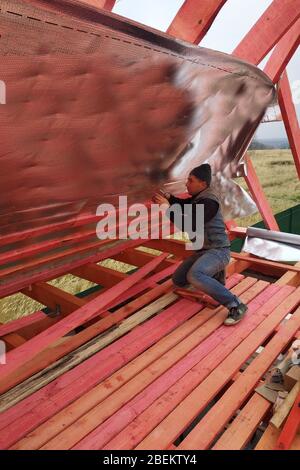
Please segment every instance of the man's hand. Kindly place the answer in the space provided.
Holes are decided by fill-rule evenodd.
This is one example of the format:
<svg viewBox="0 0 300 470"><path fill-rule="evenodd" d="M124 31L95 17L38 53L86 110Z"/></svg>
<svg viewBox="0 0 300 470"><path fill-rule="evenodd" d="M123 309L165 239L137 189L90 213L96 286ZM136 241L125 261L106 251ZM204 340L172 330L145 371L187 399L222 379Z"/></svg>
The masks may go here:
<svg viewBox="0 0 300 470"><path fill-rule="evenodd" d="M152 198L152 201L157 204L165 204L170 205L170 204L167 198L162 195L161 193L155 193Z"/></svg>

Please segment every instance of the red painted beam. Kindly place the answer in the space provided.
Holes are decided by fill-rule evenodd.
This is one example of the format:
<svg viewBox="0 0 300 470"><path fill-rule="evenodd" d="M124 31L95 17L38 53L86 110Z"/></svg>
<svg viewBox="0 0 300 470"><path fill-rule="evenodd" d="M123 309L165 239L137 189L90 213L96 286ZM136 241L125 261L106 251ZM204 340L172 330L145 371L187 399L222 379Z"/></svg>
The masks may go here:
<svg viewBox="0 0 300 470"><path fill-rule="evenodd" d="M168 29L167 33L177 38L194 43L198 44L206 34L220 10L226 2L226 0L186 0L178 12Z"/></svg>
<svg viewBox="0 0 300 470"><path fill-rule="evenodd" d="M278 439L274 450L289 450L291 446L299 428L300 424L300 392L295 401L291 411L284 426Z"/></svg>
<svg viewBox="0 0 300 470"><path fill-rule="evenodd" d="M269 7L239 44L232 54L251 63L258 65L262 60L277 43L294 24L300 17L300 0L274 0Z"/></svg>
<svg viewBox="0 0 300 470"><path fill-rule="evenodd" d="M265 223L266 227L271 230L278 231L280 230L263 190L249 155L246 155L245 159L247 164L248 174L244 177L253 198Z"/></svg>
<svg viewBox="0 0 300 470"><path fill-rule="evenodd" d="M265 67L264 71L271 79L274 83L278 82L287 65L295 52L299 44L300 34L300 18L297 21L283 37L277 45Z"/></svg>
<svg viewBox="0 0 300 470"><path fill-rule="evenodd" d="M21 366L25 362L27 362L48 346L78 326L84 323L99 313L127 290L156 268L168 255L167 253L159 256L118 284L107 290L105 292L78 309L67 317L28 341L23 345L12 351L7 354L7 364L2 366L1 371L1 380L6 377Z"/></svg>
<svg viewBox="0 0 300 470"><path fill-rule="evenodd" d="M297 171L300 180L300 130L297 116L295 106L293 102L292 95L287 74L286 71L282 77L280 84L278 95L278 100L283 120L287 134L289 140Z"/></svg>

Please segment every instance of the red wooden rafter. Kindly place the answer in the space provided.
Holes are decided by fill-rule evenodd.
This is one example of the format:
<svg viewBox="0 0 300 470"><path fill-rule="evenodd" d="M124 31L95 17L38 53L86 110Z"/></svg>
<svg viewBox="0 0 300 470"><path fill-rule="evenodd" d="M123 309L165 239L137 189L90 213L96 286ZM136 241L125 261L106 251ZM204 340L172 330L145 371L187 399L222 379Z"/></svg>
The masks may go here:
<svg viewBox="0 0 300 470"><path fill-rule="evenodd" d="M198 0L186 0L178 12L167 30L167 33L177 38L198 44L203 38L205 36L217 15L220 10L226 2L226 0L212 0L208 1Z"/></svg>
<svg viewBox="0 0 300 470"><path fill-rule="evenodd" d="M280 77L284 71L291 58L297 49L299 44L300 32L300 18L297 21L283 37L278 43L273 52L264 69L264 71L271 79L275 83L279 82Z"/></svg>
<svg viewBox="0 0 300 470"><path fill-rule="evenodd" d="M300 0L274 0L267 10L265 12L246 35L236 48L233 53L236 56L246 60L251 63L258 65L271 50L300 17Z"/></svg>

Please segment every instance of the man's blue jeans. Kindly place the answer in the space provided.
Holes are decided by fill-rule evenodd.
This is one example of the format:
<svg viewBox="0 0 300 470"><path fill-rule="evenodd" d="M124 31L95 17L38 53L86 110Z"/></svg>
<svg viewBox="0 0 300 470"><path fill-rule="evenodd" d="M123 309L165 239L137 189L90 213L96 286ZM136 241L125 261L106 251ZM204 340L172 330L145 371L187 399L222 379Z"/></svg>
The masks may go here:
<svg viewBox="0 0 300 470"><path fill-rule="evenodd" d="M215 249L200 250L184 260L174 273L172 279L174 284L179 287L183 287L188 283L209 295L221 304L229 308L239 305L242 302L224 286L212 277L218 272L223 270L230 261L230 248L213 248Z"/></svg>

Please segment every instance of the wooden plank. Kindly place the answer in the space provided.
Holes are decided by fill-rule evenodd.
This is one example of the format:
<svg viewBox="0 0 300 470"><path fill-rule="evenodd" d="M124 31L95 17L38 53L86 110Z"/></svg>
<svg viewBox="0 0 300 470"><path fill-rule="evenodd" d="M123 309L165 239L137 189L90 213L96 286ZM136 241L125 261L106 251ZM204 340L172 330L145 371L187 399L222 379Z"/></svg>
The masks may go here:
<svg viewBox="0 0 300 470"><path fill-rule="evenodd" d="M68 372L5 412L0 417L0 427L4 426L6 430L3 442L0 435L0 447L10 446L40 424L55 414L103 380L148 348L158 339L169 333L174 328L195 314L199 307L195 304L188 306L183 310L183 303L172 307L154 318L145 324L133 330L119 341L114 343L86 361ZM156 334L151 336L149 342L149 334L151 330ZM16 426L17 422L23 422L21 427ZM10 420L16 418L15 422Z"/></svg>
<svg viewBox="0 0 300 470"><path fill-rule="evenodd" d="M53 414L66 406L84 393L88 391L99 382L147 349L158 340L171 331L183 322L197 313L199 306L192 302L182 300L139 327L130 332L128 335L114 343L102 351L54 381L50 384L8 410L0 416L0 428L8 429L8 425L16 419L20 420L21 416L25 413L36 409L38 404L47 403L47 410L43 405L43 412L46 414L45 419ZM245 288L248 281L236 287L235 291L236 295ZM125 355L120 353L129 342L131 348L129 353ZM149 339L149 333L155 331L157 336L150 335L151 344L146 337L146 332ZM56 398L48 404L48 399L54 393ZM167 329L162 330L162 322L167 322ZM95 368L97 368L97 375L95 376Z"/></svg>
<svg viewBox="0 0 300 470"><path fill-rule="evenodd" d="M190 302L182 301L177 305L168 309L168 310L160 314L159 318L157 317L150 321L149 327L153 328L157 327L154 325L160 325L163 320L171 321L169 320L173 318L174 314L173 310L178 308L178 307L182 309L185 305L190 306L188 307L193 307L192 312L194 312L195 305L190 305ZM139 302L141 307L141 299L137 299L129 306L133 307L135 303L135 307L131 312L137 310L138 305L136 303ZM121 319L121 315L127 316L123 310L128 308L128 306L125 306L124 309L120 309L120 310L111 316L120 314L119 319ZM244 277L240 275L235 275L232 279L233 284L238 282ZM113 350L119 347L123 344L123 340L119 340L116 344L112 346ZM135 339L137 332L135 331L130 334L129 337L131 341L135 341ZM143 334L142 330L148 331L146 326L142 326L139 330L138 335ZM153 298L155 298L153 290L145 295L145 297L150 296ZM85 362L85 367L84 371L86 372L88 369L90 360ZM149 297L148 302L143 300L143 304L149 303L151 299ZM165 287L169 288L168 283L165 282ZM163 289L164 286L160 286L156 289ZM78 371L79 377L81 372L80 373L80 367ZM61 378L64 382L65 377ZM77 338L75 336L72 340ZM236 289L239 291L239 287ZM106 351L107 354L110 351ZM71 374L75 373L75 370ZM104 320L107 322L107 319ZM84 331L83 334L87 331Z"/></svg>
<svg viewBox="0 0 300 470"><path fill-rule="evenodd" d="M156 259L152 261L130 276L119 283L118 285L111 288L74 312L57 324L52 326L14 351L7 354L7 364L3 365L2 376L2 380L6 377L20 366L35 356L53 342L86 321L106 307L117 297L133 285L139 280L152 271L167 255L163 254Z"/></svg>
<svg viewBox="0 0 300 470"><path fill-rule="evenodd" d="M136 375L148 365L150 364L164 352L170 349L192 331L205 322L213 313L201 310L199 314L196 315L169 334L142 354L95 387L89 392L81 397L33 431L28 437L18 444L24 447L37 448L46 443L49 439L67 426L73 423L75 419L79 419L83 413L87 411L112 394Z"/></svg>
<svg viewBox="0 0 300 470"><path fill-rule="evenodd" d="M252 309L255 310L255 306L260 309L244 320L243 325L238 331L234 330L229 330L224 327L218 330L206 341L202 343L202 353L208 349L212 352L201 360L201 350L196 351L199 356L198 364L191 369L182 379L177 380L177 384L170 386L168 391L165 393L136 418L132 422L132 424L124 428L115 439L111 440L105 447L105 449L128 449L134 447L144 438L183 400L187 397L189 393L217 367L247 335L251 329L255 328L260 321L263 321L264 316L263 309L261 308L263 296L262 294L250 303L250 314ZM269 288L265 291L265 295L270 296L274 293L273 288ZM272 307L270 299L266 304L268 310ZM170 428L164 427L167 431L165 436L170 433ZM102 434L101 439L106 435L107 429ZM143 400L139 400L140 405L145 401ZM100 442L100 435L97 436L98 442ZM136 415L137 409L135 405L134 410ZM226 378L226 380L230 380L230 376ZM180 426L178 421L176 427ZM236 375L236 370L232 375ZM277 293L277 299L280 300ZM168 447L167 443L164 447Z"/></svg>
<svg viewBox="0 0 300 470"><path fill-rule="evenodd" d="M30 239L41 236L42 235L59 232L63 231L67 229L73 229L84 226L89 225L95 224L94 234L96 231L96 223L104 217L94 214L90 215L86 215L73 218L66 221L56 223L22 231L20 231L0 237L0 246L9 245L13 243ZM148 209L152 201L145 201L146 206ZM118 215L119 213L122 211L118 211Z"/></svg>
<svg viewBox="0 0 300 470"><path fill-rule="evenodd" d="M196 425L195 427L179 447L181 449L197 448L202 449L208 448L215 437L218 434L251 392L256 385L261 376L265 373L293 337L300 325L300 308L298 308L291 319L283 325L279 332L273 337L263 351L250 364L242 375L225 393L217 403L206 415L201 421L201 425Z"/></svg>
<svg viewBox="0 0 300 470"><path fill-rule="evenodd" d="M64 255L59 259L56 258L47 262L43 261L42 266L38 266L34 263L34 267L30 272L24 271L18 272L0 281L0 297L2 297L18 292L29 285L38 282L55 278L59 276L64 275L69 271L87 263L100 262L100 261L113 256L120 251L132 247L137 246L141 244L141 240L132 240L124 242L122 239L105 244L100 244L85 252L87 248L83 248L84 253L79 250L65 256Z"/></svg>
<svg viewBox="0 0 300 470"><path fill-rule="evenodd" d="M215 351L213 355L201 362L193 369L193 373L186 376L184 382L180 382L170 389L168 399L163 400L164 408L160 403L159 418L160 425L151 417L158 414L159 405L156 403L157 411L152 409L149 421L153 420L156 427L142 442L136 449L148 449L165 448L177 438L191 423L235 374L248 357L259 347L282 320L291 307L297 305L300 289L292 294L285 300L275 301L278 294L285 296L294 289L289 287L283 287L284 291L274 295L270 300L260 307L261 313L267 315L266 319L245 339L239 344L237 336L244 323L252 320L250 316L238 325L234 334L230 337L230 341L222 343L222 347ZM223 355L227 348L232 352L216 367L217 358ZM166 415L169 409L174 410L161 422L161 414ZM238 342L239 346L232 350L234 340ZM239 379L234 383L238 383Z"/></svg>
<svg viewBox="0 0 300 470"><path fill-rule="evenodd" d="M36 283L27 288L22 290L22 293L33 299L54 310L58 304L59 308L59 309L62 316L66 315L81 307L87 303L86 299L79 298L55 286L46 283L40 282L41 283Z"/></svg>
<svg viewBox="0 0 300 470"><path fill-rule="evenodd" d="M246 227L233 227L235 228L231 228L229 233L235 237L233 238L238 238L245 239L246 235L247 229Z"/></svg>
<svg viewBox="0 0 300 470"><path fill-rule="evenodd" d="M262 188L249 154L244 157L247 167L247 175L244 177L252 197L254 200L265 223L266 227L270 229L270 230L279 231L279 227L273 213L268 201Z"/></svg>
<svg viewBox="0 0 300 470"><path fill-rule="evenodd" d="M300 16L300 0L274 0L268 8L246 35L233 52L234 55L254 64L258 65L263 59L281 39L284 35L293 25Z"/></svg>
<svg viewBox="0 0 300 470"><path fill-rule="evenodd" d="M238 260L248 261L251 264L256 264L266 266L274 267L280 269L284 271L290 271L298 273L300 273L300 266L296 265L290 265L273 261L270 261L265 259L257 258L249 254L243 253L233 253L232 252L231 257Z"/></svg>
<svg viewBox="0 0 300 470"><path fill-rule="evenodd" d="M139 313L137 321L144 321L144 312L148 317L157 312L156 309L168 304L173 301L173 297L164 297L151 304L146 308L139 310L142 305L141 299L123 307L111 315L93 325L75 336L56 343L39 355L36 359L28 363L9 377L10 383L1 383L1 387L5 391L16 383L20 383L20 385L1 397L1 409L18 402L35 391L39 389L79 363L97 350L103 349L105 340L105 346L117 338L125 334L127 330L133 327L132 320L121 324L122 328L115 328L112 333L108 332L105 336L100 333L106 330L109 326L118 324L122 318L123 319L138 310ZM165 284L156 293L152 295L153 299L170 288ZM145 296L143 304L148 304L151 300L151 296ZM85 342L95 336L95 341ZM74 351L69 357L65 355L70 351ZM42 371L42 373L33 375L32 371L35 372ZM75 350L83 344L83 348ZM82 349L84 352L84 357L82 354ZM21 381L28 378L25 382ZM59 361L62 356L63 360Z"/></svg>
<svg viewBox="0 0 300 470"><path fill-rule="evenodd" d="M147 367L115 393L111 393L108 398L103 401L86 413L77 405L72 408L72 422L77 421L71 427L66 429L66 421L61 428L65 430L43 448L48 449L53 448L66 449L70 448L114 413L111 420L105 422L105 430L96 428L97 438L93 434L88 437L97 441L99 446L103 446L103 438L108 439L111 433L115 431L115 424L124 423L124 416L135 416L136 412L132 415L131 408L131 402L119 413L115 413L120 407L163 374L168 374L169 381L161 378L150 386L153 393L149 393L149 387L133 400L142 403L142 408L147 407L149 399L154 400L156 394L160 395L164 391L195 364L199 361L200 353L196 347L215 330L218 326L222 324L226 315L226 311L224 307L211 313L212 318L207 321L202 327L197 329L165 353L161 350L160 357ZM253 297L266 286L261 284L257 289L251 289L246 293L250 296L250 290ZM21 448L27 448L31 442L32 433L30 438L23 441ZM41 439L41 428L34 432L35 438ZM45 426L47 436L49 439L49 426ZM69 421L69 409L65 416ZM201 316L205 315L207 311L203 310ZM80 418L79 412L85 415ZM75 420L73 412L78 416ZM90 441L86 446L90 449ZM208 350L201 353L208 354ZM181 362L178 368L178 361ZM77 407L77 412L73 409ZM173 369L168 371L169 367Z"/></svg>
<svg viewBox="0 0 300 470"><path fill-rule="evenodd" d="M78 230L66 235L55 237L49 240L35 243L28 247L27 246L10 250L0 256L0 265L4 265L10 263L15 260L19 260L45 252L43 260L47 260L47 256L51 258L51 251L58 247L64 247L63 253L71 253L74 251L73 246L75 242L77 247L88 246L94 246L100 243L110 243L111 240L99 240L96 235L96 226L91 229L84 231ZM4 268L0 272L0 276L7 275L18 270L22 267L22 269L32 265L32 262L28 261L20 265ZM149 219L148 213L147 216L142 218L142 220ZM149 203L145 202L146 207L149 207ZM89 239L84 245L83 241ZM97 216L98 221L102 218ZM56 250L57 257L60 257ZM117 227L122 227L122 224Z"/></svg>
<svg viewBox="0 0 300 470"><path fill-rule="evenodd" d="M134 249L129 249L125 251L118 253L113 259L139 267L143 265L158 255L156 255L142 251L136 248L132 248ZM177 262L171 258L170 259L166 259L161 263L160 267L163 268L170 266Z"/></svg>
<svg viewBox="0 0 300 470"><path fill-rule="evenodd" d="M8 269L12 271L9 277L7 271L5 279L0 279L0 297L12 294L20 290L33 283L55 278L71 270L90 262L98 262L113 256L117 253L126 249L141 245L142 239L136 240L119 240L113 241L109 240L99 241L96 243L82 244L71 249L66 250L62 253L56 253L41 259ZM162 229L164 225L168 225L168 221L164 224L159 224L159 228Z"/></svg>
<svg viewBox="0 0 300 470"><path fill-rule="evenodd" d="M287 271L281 278L276 281L276 284L279 285L289 285L297 287L300 285L300 274L295 272ZM295 264L296 267L300 267L300 262L299 262Z"/></svg>
<svg viewBox="0 0 300 470"><path fill-rule="evenodd" d="M298 176L300 179L300 131L298 119L296 109L293 100L289 82L287 72L284 72L280 83L278 94L278 100L285 127L289 141L295 164Z"/></svg>
<svg viewBox="0 0 300 470"><path fill-rule="evenodd" d="M71 219L67 221L49 225L21 231L3 236L0 240L0 246L9 245L13 243L30 239L41 236L41 235L59 232L69 228L71 229L90 224L95 223L96 227L96 223L101 217L94 215L87 216L83 216L78 218Z"/></svg>
<svg viewBox="0 0 300 470"><path fill-rule="evenodd" d="M288 415L295 401L300 390L300 382L297 382L284 400L280 407L278 408L276 412L272 417L270 421L270 425L271 423L275 428L279 429L284 421Z"/></svg>
<svg viewBox="0 0 300 470"><path fill-rule="evenodd" d="M277 83L293 55L295 53L299 43L300 20L298 19L295 23L282 38L279 42L275 48L264 69L264 71L271 79L275 83Z"/></svg>
<svg viewBox="0 0 300 470"><path fill-rule="evenodd" d="M0 337L1 337L10 333L16 332L18 330L24 327L27 327L41 320L45 319L46 316L44 312L40 311L38 311L34 313L21 318L16 319L4 324L0 325Z"/></svg>
<svg viewBox="0 0 300 470"><path fill-rule="evenodd" d="M227 264L226 270L226 274L229 276L233 274L234 273L241 273L250 267L250 263L246 261L232 259L228 266Z"/></svg>
<svg viewBox="0 0 300 470"><path fill-rule="evenodd" d="M185 249L186 242L180 240L172 239L163 239L161 240L151 240L145 241L142 245L145 247L152 248L163 252L167 252L179 257L180 259L188 256L192 253L190 251Z"/></svg>
<svg viewBox="0 0 300 470"><path fill-rule="evenodd" d="M272 426L270 425L269 425L259 441L255 448L255 450L274 450L277 440L280 434L280 430L278 430ZM300 435L297 435L294 440L290 448L290 450L299 450L300 448Z"/></svg>
<svg viewBox="0 0 300 470"><path fill-rule="evenodd" d="M158 317L142 327L144 331L142 338L140 333L139 338L134 340L133 335L137 336L132 332L125 342L127 344L126 349L122 348L122 357L123 361L127 355L129 360L137 356L140 352L147 349L145 354L133 363L131 363L133 367L129 366L129 370L136 371L136 366L140 363L145 366L145 360L151 362L150 358L153 354L159 357L162 353L163 349L167 350L197 328L198 325L203 323L215 313L202 311L200 318L192 318L190 322L182 324L183 318L186 320L200 310L202 306L191 302L181 300ZM96 390L96 395L88 394L88 401L86 406L92 406L93 400L101 400L101 393L110 395L113 390L113 381L109 380L104 383L104 390L100 384ZM117 374L115 387L119 389L126 378L126 374L124 370L120 370ZM244 280L235 289L236 293L246 290L249 285L253 284L253 280ZM182 325L179 330L175 330L156 345L154 341L158 340L169 332L174 321L177 326ZM72 413L76 414L75 407L79 413L82 410L77 403L72 409ZM235 284L240 277L229 279L229 286ZM11 416L9 416L3 424L8 424L11 420ZM81 406L84 406L85 400L80 400ZM155 346L150 350L148 349L151 344ZM46 427L48 434L50 427ZM100 382L100 377L96 382ZM70 417L68 412L67 417ZM8 409L8 415L10 414Z"/></svg>
<svg viewBox="0 0 300 470"><path fill-rule="evenodd" d="M79 348L74 350L70 355L64 356L39 374L29 378L26 382L23 382L20 386L1 397L0 404L0 409L2 410L21 400L24 396L24 394L29 395L34 391L44 386L74 367L103 349L107 346L123 336L141 323L148 319L159 311L173 302L177 298L171 293L163 296L154 302L125 320L113 329L101 334Z"/></svg>
<svg viewBox="0 0 300 470"><path fill-rule="evenodd" d="M156 400L173 386L179 380L218 346L219 343L225 339L225 336L231 334L230 330L224 331L224 336L221 340L220 335L215 335L215 330L222 325L227 313L224 307L214 317L205 323L205 325L188 337L185 341L186 345L190 342L190 354L187 349L181 360L177 357L179 346L182 347L183 343L168 353L177 359L172 367L165 368L166 357L162 356L158 361L151 366L150 371L146 370L136 378L136 382L143 382L144 375L150 373L152 376L151 385L141 392L136 396L134 396L140 387L136 384L134 394L129 394L130 401L108 419L101 425L101 420L99 419L93 423L98 425L94 431L87 435L74 449L99 449L104 447L106 449L119 448L119 440L110 441L123 430L123 435L129 436L128 429L124 430L125 426L130 424L134 418L142 413ZM266 286L258 283L241 296L248 297L249 300L255 298ZM156 372L160 369L163 373L153 382L155 375L151 372L152 366ZM106 410L106 404L101 404L99 409ZM123 395L127 393L128 383L123 391ZM71 427L70 431L73 440L74 431ZM115 408L116 397L114 397L113 405ZM59 437L57 436L56 445L58 441ZM123 399L123 404L127 401Z"/></svg>
<svg viewBox="0 0 300 470"><path fill-rule="evenodd" d="M89 263L71 271L71 274L90 281L105 287L110 287L116 284L127 277L128 277L128 274L121 272L119 272L113 269L91 263Z"/></svg>
<svg viewBox="0 0 300 470"><path fill-rule="evenodd" d="M226 0L212 0L208 1L198 0L186 0L181 7L167 30L167 33L179 39L198 44L203 38L205 36L220 10L226 2Z"/></svg>
<svg viewBox="0 0 300 470"><path fill-rule="evenodd" d="M80 302L82 306L86 301L66 293L60 289L54 288L52 289L53 286L43 283L36 283L31 286L31 289L27 288L21 292L51 308L55 308L52 295L54 295L63 312L65 311L70 312L80 305ZM159 271L148 280L139 283L135 286L127 291L126 294L120 297L120 302L126 301L131 296L135 296L147 288L151 287L154 288L156 283L171 275L179 264L173 260L172 262L165 264L170 267L162 271ZM29 327L40 321L47 319L46 314L42 311L38 311L26 316L9 322L0 326L0 337L24 328ZM47 293L41 291L42 286L45 288L49 289L49 295L44 295ZM157 257L153 255L148 256L144 260L149 261ZM63 295L67 301L66 306L65 303L61 304L61 295ZM76 307L72 308L73 299L74 300ZM111 271L116 272L116 271L108 269L107 274ZM162 262L160 267L164 267L164 262ZM37 291L36 286L41 286ZM139 265L144 266L144 262ZM88 296L89 300L93 296ZM94 296L99 295L97 292ZM119 302L117 298L115 302ZM153 272L157 271L155 268Z"/></svg>
<svg viewBox="0 0 300 470"><path fill-rule="evenodd" d="M255 392L254 394L229 427L222 435L215 445L212 448L212 450L242 450L250 440L259 425L272 406L270 402Z"/></svg>
<svg viewBox="0 0 300 470"><path fill-rule="evenodd" d="M101 380L101 369L103 369L103 373L107 374L108 363L112 367L116 368L120 361L126 363L124 355L118 356L119 350L125 347L128 341L138 340L142 334L144 337L147 329L143 324L141 327L131 332L129 336L124 338L113 344L97 355L84 363L84 365L72 370L69 374L66 374L59 379L55 381L56 386L54 391L58 394L60 381L62 383L61 391L65 391L67 385L72 385L74 379L77 384L78 379L82 381L82 389L79 389L79 397L86 389L84 388L89 386L88 382L92 380L96 383ZM173 306L159 315L149 322L149 326L153 329L160 330L156 333L161 337L161 325L167 322L170 330L183 321L195 313L195 305L190 306L183 312L176 317L174 317L175 310L182 309L184 302L179 305ZM35 394L34 400L30 397L26 400L2 414L0 420L1 426L6 427L16 416L20 417L22 413L31 408L35 408L35 404L43 397L47 400L47 395L49 396L53 391L53 382L47 391L47 387ZM156 309L161 307L161 299L159 304L155 303L140 311L141 320L144 320L146 314L150 315L156 312ZM94 367L98 367L99 377L94 375ZM140 340L138 344L143 352L143 345ZM2 396L2 404L3 406L4 396ZM85 380L82 379L85 374ZM29 393L31 395L32 389Z"/></svg>
<svg viewBox="0 0 300 470"><path fill-rule="evenodd" d="M13 333L11 333L4 336L3 335L2 342L3 340L6 344L7 350L11 349L12 348L16 348L26 343L26 339L19 335L20 334Z"/></svg>
<svg viewBox="0 0 300 470"><path fill-rule="evenodd" d="M0 380L0 393L4 393L9 389L31 376L39 371L44 369L54 362L101 333L107 329L113 326L161 295L171 288L171 281L167 281L163 285L155 287L149 292L132 301L125 306L120 308L104 320L99 321L73 337L61 343L54 343L50 349L46 349L30 361L25 364L7 377L5 381ZM137 286L127 291L127 295L134 295L139 292ZM158 276L165 276L162 272L151 277L149 281L158 279ZM127 297L122 297L122 302ZM142 285L140 290L144 290ZM239 278L235 277L235 279L242 280Z"/></svg>
<svg viewBox="0 0 300 470"><path fill-rule="evenodd" d="M24 246L20 248L13 249L1 254L0 259L0 266L14 261L32 257L41 253L49 251L64 245L67 248L70 244L70 246L75 242L81 242L89 238L93 238L95 241L95 235L96 231L94 227L93 230L86 231L68 235L64 236L56 237L51 240L48 240L43 242L35 243L29 246Z"/></svg>
<svg viewBox="0 0 300 470"><path fill-rule="evenodd" d="M44 256L24 262L20 263L16 265L1 269L0 272L0 278L2 279L7 276L13 274L20 272L24 273L23 272L30 269L30 268L37 267L51 261L59 259L64 258L75 253L82 252L86 251L92 248L99 247L105 247L112 241L94 239L94 240L83 243L79 245L73 245L65 250L61 252L55 252L53 253L50 251L44 254Z"/></svg>

